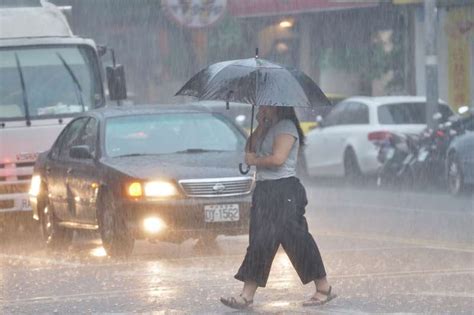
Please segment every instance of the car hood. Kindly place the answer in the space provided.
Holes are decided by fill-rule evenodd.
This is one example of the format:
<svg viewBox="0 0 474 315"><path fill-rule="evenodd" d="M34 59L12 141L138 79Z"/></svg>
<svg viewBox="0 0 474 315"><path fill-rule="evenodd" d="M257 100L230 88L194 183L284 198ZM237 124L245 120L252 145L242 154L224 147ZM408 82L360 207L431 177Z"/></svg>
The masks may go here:
<svg viewBox="0 0 474 315"><path fill-rule="evenodd" d="M228 177L237 177L242 176L239 171L239 163L243 162L244 152L208 152L206 153L189 153L158 155L107 158L102 160L103 164L127 175L135 178L144 180L151 179L166 178L178 180L185 179L217 178ZM248 175L253 176L250 172Z"/></svg>

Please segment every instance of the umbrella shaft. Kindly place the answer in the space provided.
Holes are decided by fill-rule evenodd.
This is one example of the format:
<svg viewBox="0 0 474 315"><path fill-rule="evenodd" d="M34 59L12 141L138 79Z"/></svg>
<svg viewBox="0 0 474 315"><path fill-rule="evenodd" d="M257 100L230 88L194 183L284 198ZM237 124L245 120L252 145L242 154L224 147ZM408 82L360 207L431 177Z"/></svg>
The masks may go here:
<svg viewBox="0 0 474 315"><path fill-rule="evenodd" d="M252 142L253 138L252 135L253 131L254 115L255 109L255 105L252 105L252 112L251 117L250 130L249 145L249 149L253 148L252 147Z"/></svg>

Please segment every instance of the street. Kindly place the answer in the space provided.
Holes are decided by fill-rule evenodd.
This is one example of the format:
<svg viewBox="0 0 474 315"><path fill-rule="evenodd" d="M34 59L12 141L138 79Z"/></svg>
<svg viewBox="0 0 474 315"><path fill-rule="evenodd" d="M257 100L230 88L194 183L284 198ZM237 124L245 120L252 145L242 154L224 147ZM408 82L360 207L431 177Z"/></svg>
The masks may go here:
<svg viewBox="0 0 474 315"><path fill-rule="evenodd" d="M284 252L280 250L275 259L267 287L258 291L252 309L247 313L264 314L300 314L429 313L472 313L474 306L474 224L473 196L452 197L443 191L421 192L378 190L373 184L358 188L350 188L340 183L321 182L313 179L306 182L309 203L307 214L310 229L320 248L333 290L339 297L322 307L303 308L300 304L314 292L314 285L303 286ZM1 244L0 265L0 312L4 314L35 313L110 313L207 314L240 313L223 306L218 297L239 294L242 284L233 278L244 256L247 244L247 236L229 237L220 236L214 249L195 246L196 240L189 240L180 245L165 243L151 244L144 241L137 242L132 257L127 260L115 260L106 257L96 234L78 236L66 253L49 253L36 235Z"/></svg>

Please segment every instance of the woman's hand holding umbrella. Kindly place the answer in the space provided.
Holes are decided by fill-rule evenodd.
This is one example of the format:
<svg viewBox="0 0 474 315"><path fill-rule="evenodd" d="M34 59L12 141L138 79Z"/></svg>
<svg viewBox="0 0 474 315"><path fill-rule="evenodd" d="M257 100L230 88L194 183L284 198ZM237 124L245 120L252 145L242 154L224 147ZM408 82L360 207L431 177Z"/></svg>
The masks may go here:
<svg viewBox="0 0 474 315"><path fill-rule="evenodd" d="M256 161L257 157L256 153L250 152L249 152L245 154L245 163L248 165L253 166L251 165L256 165Z"/></svg>

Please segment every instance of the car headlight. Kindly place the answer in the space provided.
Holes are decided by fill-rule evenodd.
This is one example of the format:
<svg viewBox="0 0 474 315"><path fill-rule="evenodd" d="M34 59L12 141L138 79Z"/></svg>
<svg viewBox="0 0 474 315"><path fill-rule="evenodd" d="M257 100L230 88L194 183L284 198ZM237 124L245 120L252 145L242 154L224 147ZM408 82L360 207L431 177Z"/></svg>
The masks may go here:
<svg viewBox="0 0 474 315"><path fill-rule="evenodd" d="M174 184L164 181L151 181L153 182L148 182L144 184L144 186L145 196L150 197L170 197L174 196L178 194L178 192Z"/></svg>
<svg viewBox="0 0 474 315"><path fill-rule="evenodd" d="M35 175L33 176L32 177L32 181L31 179L29 194L36 197L37 196L39 195L41 186L41 178L39 175Z"/></svg>
<svg viewBox="0 0 474 315"><path fill-rule="evenodd" d="M127 192L128 196L136 198L137 197L142 197L143 193L142 186L142 184L138 182L132 182L134 183L130 183L127 188Z"/></svg>

